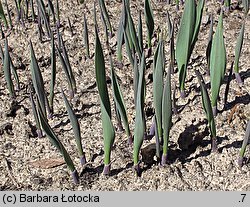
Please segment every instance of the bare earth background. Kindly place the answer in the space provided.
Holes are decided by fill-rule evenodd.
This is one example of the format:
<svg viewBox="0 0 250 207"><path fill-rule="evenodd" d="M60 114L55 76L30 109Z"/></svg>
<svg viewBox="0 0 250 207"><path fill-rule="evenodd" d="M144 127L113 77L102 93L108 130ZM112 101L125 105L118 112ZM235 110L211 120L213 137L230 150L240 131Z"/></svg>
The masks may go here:
<svg viewBox="0 0 250 207"><path fill-rule="evenodd" d="M86 0L85 6L79 5L74 1L67 1L59 0L61 12L61 21L63 26L60 30L63 36L77 83L77 94L73 104L80 123L84 148L89 164L82 169L79 162L72 129L59 90L61 86L67 91L66 78L58 58L57 61L57 76L55 104L55 115L50 123L54 130L66 147L73 159L80 174L80 185L74 185L68 169L59 153L52 145L47 137L37 138L35 131L35 124L27 91L26 86L31 77L29 66L30 62L29 39L33 41L35 51L45 83L46 90L49 91L50 71L50 41L40 42L38 38L37 25L31 22L25 22L25 28L15 22L14 27L8 38L11 50L10 54L16 67L22 84L22 88L17 97L18 105L11 104L3 74L2 64L0 69L0 190L171 190L250 190L250 163L245 164L242 169L237 168L237 161L247 122L250 117L250 97L249 93L250 85L250 16L246 17L245 38L240 61L240 73L245 84L241 89L236 83L235 78L231 81L227 107L223 105L224 99L225 83L221 86L220 102L218 107L220 111L216 119L219 153L210 154L211 147L208 127L202 107L198 81L194 74L194 69L199 69L208 83L210 78L205 74L206 68L206 62L205 53L209 30L208 15L213 14L216 21L214 28L216 28L220 5L219 1L206 1L201 28L198 40L189 64L186 88L188 95L184 100L179 99L180 94L177 92L179 111L178 115L173 116L173 125L170 135L169 165L164 167L157 165L151 156L153 149L154 140L144 142L143 149L142 165L144 169L141 177L137 177L132 169L132 148L128 146L126 137L124 132L117 132L115 144L112 153L112 169L111 176L107 177L102 175L103 143L98 94L95 84L94 59L86 59L83 41L83 13L85 12L89 26L91 55L94 53L94 46L93 1ZM228 60L225 82L233 59L236 40L243 22L244 13L241 7L224 14L224 33ZM124 56L122 68L115 60L115 69L121 80L120 82L128 110L132 131L134 127L135 108L133 103L132 74L132 69L128 59ZM166 11L170 12L171 17L178 24L183 10L183 5L177 13L174 6L153 0L152 6L155 18L156 30L160 28L167 28ZM152 63L146 72L147 92L145 108L147 117L147 127L151 124L153 104L152 99L152 82L150 78ZM118 22L121 12L121 2L114 0L106 1L114 31L118 30ZM143 9L143 1L136 0L131 2L131 11L137 25L138 11ZM99 17L98 7L98 19L103 46L107 54L103 33L103 27ZM14 4L9 0L13 21L16 16ZM72 38L69 28L67 18L72 22L74 34ZM166 42L166 63L169 63L169 46ZM116 35L110 42L115 50ZM178 73L171 77L178 82ZM4 40L0 40L0 45L4 47ZM107 74L111 69L107 63ZM144 18L144 35L146 34ZM115 52L113 59L117 60ZM247 157L250 155L248 148Z"/></svg>

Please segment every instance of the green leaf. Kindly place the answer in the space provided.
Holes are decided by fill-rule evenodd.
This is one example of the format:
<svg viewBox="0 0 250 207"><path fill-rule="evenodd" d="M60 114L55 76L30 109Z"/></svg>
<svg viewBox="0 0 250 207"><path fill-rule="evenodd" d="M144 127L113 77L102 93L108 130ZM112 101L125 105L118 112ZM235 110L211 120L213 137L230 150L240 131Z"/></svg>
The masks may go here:
<svg viewBox="0 0 250 207"><path fill-rule="evenodd" d="M125 45L127 54L130 62L132 66L133 64L134 66L134 61L136 60L133 60L137 57L134 58L134 54L132 54L132 51L130 47L130 41L126 31L124 27L124 31L123 29L124 33Z"/></svg>
<svg viewBox="0 0 250 207"><path fill-rule="evenodd" d="M153 72L153 101L155 110L156 122L156 129L160 140L162 139L162 105L163 85L163 75L165 67L164 47L163 42L162 40L161 40L158 45L155 55L157 57L154 64L155 66ZM157 156L159 157L160 155L158 154Z"/></svg>
<svg viewBox="0 0 250 207"><path fill-rule="evenodd" d="M239 73L239 61L242 48L244 37L245 22L244 22L241 28L239 36L238 36L236 45L235 50L235 54L234 69L235 73Z"/></svg>
<svg viewBox="0 0 250 207"><path fill-rule="evenodd" d="M54 24L56 24L56 20L54 7L52 1L50 0L48 0L48 5L49 9L52 14ZM53 35L52 34L52 36L53 36Z"/></svg>
<svg viewBox="0 0 250 207"><path fill-rule="evenodd" d="M11 16L8 3L7 0L5 0L5 3L8 17L10 26L11 29L13 26ZM0 3L1 5L1 1Z"/></svg>
<svg viewBox="0 0 250 207"><path fill-rule="evenodd" d="M41 125L45 133L50 140L53 145L58 149L63 156L66 164L67 164L68 168L73 172L76 170L73 162L70 156L61 142L50 126L47 120L44 116L41 108L39 102L38 105L38 112L39 118L41 122ZM79 180L78 181L79 183Z"/></svg>
<svg viewBox="0 0 250 207"><path fill-rule="evenodd" d="M73 93L76 93L76 83L72 68L70 64L68 54L66 49L65 44L63 40L62 36L60 36L61 38L61 43L63 55L65 63L67 67L66 66L70 79L70 81L72 85L73 89Z"/></svg>
<svg viewBox="0 0 250 207"><path fill-rule="evenodd" d="M113 93L114 98L115 102L116 105L120 115L121 115L122 120L125 127L125 130L128 137L130 139L131 134L130 131L127 114L127 112L123 96L117 79L117 76L114 69L111 55L110 55L111 73L111 81Z"/></svg>
<svg viewBox="0 0 250 207"><path fill-rule="evenodd" d="M242 145L240 152L239 159L239 163L240 167L242 166L243 158L246 150L246 146L249 144L250 136L250 122L249 120L247 124L247 128L246 130L244 139Z"/></svg>
<svg viewBox="0 0 250 207"><path fill-rule="evenodd" d="M86 164L86 160L82 145L81 138L80 126L76 116L72 108L63 91L62 92L62 93L64 101L70 120L73 130L79 155L80 155L80 160L82 165Z"/></svg>
<svg viewBox="0 0 250 207"><path fill-rule="evenodd" d="M53 114L53 106L54 94L54 90L56 78L56 58L55 47L54 38L52 35L51 42L51 74L50 89L49 104L52 111Z"/></svg>
<svg viewBox="0 0 250 207"><path fill-rule="evenodd" d="M102 13L105 18L105 21L107 25L111 36L112 36L112 27L110 21L109 15L107 10L105 4L104 0L98 0L100 7Z"/></svg>
<svg viewBox="0 0 250 207"><path fill-rule="evenodd" d="M37 134L40 139L42 137L42 133L40 121L38 115L38 113L36 107L35 102L33 98L32 94L30 94L30 98L32 109L32 110L36 124L37 130Z"/></svg>
<svg viewBox="0 0 250 207"><path fill-rule="evenodd" d="M143 52L142 56L141 63L139 71L139 75L138 90L137 95L136 114L135 122L134 137L134 149L133 154L134 164L135 166L139 164L139 154L144 137L145 128L144 115L143 111L144 105L144 83L145 63L145 56Z"/></svg>
<svg viewBox="0 0 250 207"><path fill-rule="evenodd" d="M74 91L74 90L71 78L69 74L69 72L67 68L67 66L65 62L64 58L61 53L58 47L57 48L57 44L56 46L58 53L60 61L62 65L62 67L66 75L67 80L70 90L70 96L73 97Z"/></svg>
<svg viewBox="0 0 250 207"><path fill-rule="evenodd" d="M167 160L163 157L167 157L168 146L169 138L169 134L172 122L172 108L171 89L171 66L169 66L169 69L167 73L167 76L164 88L162 100L162 119L163 137L163 151L162 164L166 164L165 160Z"/></svg>
<svg viewBox="0 0 250 207"><path fill-rule="evenodd" d="M168 26L168 30L170 41L170 59L171 69L171 73L173 73L173 69L175 60L175 56L174 43L174 24L172 23L168 12L167 13L167 18Z"/></svg>
<svg viewBox="0 0 250 207"><path fill-rule="evenodd" d="M149 0L145 0L144 5L145 18L147 27L148 35L148 45L150 49L151 46L151 40L153 35L154 29L154 20L153 13L150 2Z"/></svg>
<svg viewBox="0 0 250 207"><path fill-rule="evenodd" d="M9 54L10 64L11 72L13 73L15 81L16 81L18 90L20 89L20 83L18 75L16 69L10 56ZM4 53L1 46L0 47L0 55L4 66ZM8 48L8 45L7 46Z"/></svg>
<svg viewBox="0 0 250 207"><path fill-rule="evenodd" d="M177 40L176 45L176 59L178 67L180 88L181 92L184 92L184 88L186 75L186 71L191 51L191 46L193 38L194 30L195 30L196 14L196 8L195 1L193 0L188 0L185 2L185 6L183 14L181 20L180 28L178 32Z"/></svg>
<svg viewBox="0 0 250 207"><path fill-rule="evenodd" d="M117 52L118 60L121 61L122 61L122 47L124 39L124 31L123 27L126 27L127 22L125 21L127 21L127 17L126 10L125 1L123 0L123 4L121 18L120 17L119 25L117 33Z"/></svg>
<svg viewBox="0 0 250 207"><path fill-rule="evenodd" d="M141 52L140 48L137 35L136 32L134 23L132 17L130 13L130 11L127 7L128 23L128 25L130 37L134 47L140 59L141 58L142 50Z"/></svg>
<svg viewBox="0 0 250 207"><path fill-rule="evenodd" d="M137 59L135 56L134 60L133 75L133 81L134 97L134 103L136 107L137 94L138 88L139 77L139 73Z"/></svg>
<svg viewBox="0 0 250 207"><path fill-rule="evenodd" d="M210 26L209 33L208 42L206 50L206 56L208 68L208 72L209 71L210 65L210 61L211 51L213 36L213 16L211 13L210 20Z"/></svg>
<svg viewBox="0 0 250 207"><path fill-rule="evenodd" d="M196 19L194 31L191 45L191 49L190 56L191 54L193 49L198 38L198 35L201 23L203 11L204 6L205 2L205 0L199 0L199 1L196 7Z"/></svg>
<svg viewBox="0 0 250 207"><path fill-rule="evenodd" d="M59 4L58 0L56 0L56 8L57 22L57 27L60 27L60 13Z"/></svg>
<svg viewBox="0 0 250 207"><path fill-rule="evenodd" d="M106 81L105 61L104 60L103 52L99 37L98 35L97 26L95 26L96 43L95 50L95 66L96 80L97 86L99 93L101 105L101 113L103 130L104 144L104 163L106 166L110 165L110 162L111 148L114 142L115 134L113 125L111 119L111 110L110 103L107 86Z"/></svg>
<svg viewBox="0 0 250 207"><path fill-rule="evenodd" d="M50 37L51 37L52 34L49 21L48 14L47 15L46 10L44 2L41 0L36 1L38 2L38 5L40 9L42 16L43 19L45 23L45 27L49 38Z"/></svg>
<svg viewBox="0 0 250 207"><path fill-rule="evenodd" d="M30 45L31 63L31 72L33 85L38 98L39 103L41 106L42 111L45 117L47 117L46 108L46 104L48 107L48 102L44 88L44 82L36 59L32 43L30 40Z"/></svg>
<svg viewBox="0 0 250 207"><path fill-rule="evenodd" d="M13 84L11 77L10 62L10 57L8 49L8 41L6 37L5 39L5 50L4 59L3 63L4 61L3 67L5 79L7 83L8 90L11 96L11 97L15 97L15 92Z"/></svg>
<svg viewBox="0 0 250 207"><path fill-rule="evenodd" d="M4 22L6 27L8 28L8 23L5 15L3 9L2 5L1 0L0 1L0 17Z"/></svg>
<svg viewBox="0 0 250 207"><path fill-rule="evenodd" d="M137 30L138 32L138 41L139 43L140 51L143 51L143 33L142 24L141 11L139 11L138 26Z"/></svg>
<svg viewBox="0 0 250 207"><path fill-rule="evenodd" d="M84 13L84 41L86 52L88 59L90 57L89 42L88 27L86 17Z"/></svg>
<svg viewBox="0 0 250 207"><path fill-rule="evenodd" d="M206 114L210 130L212 139L213 140L216 140L216 133L215 120L213 114L213 112L210 99L208 94L206 86L202 77L199 71L195 70L196 75L198 79L201 89L202 101L203 107ZM213 141L212 142L212 151L216 151L217 150L217 146L213 146Z"/></svg>
<svg viewBox="0 0 250 207"><path fill-rule="evenodd" d="M211 83L212 103L212 107L216 108L217 101L219 94L221 84L224 78L225 71L226 67L226 52L223 34L223 14L221 11L221 13L217 27L213 40L212 44L210 62L210 69Z"/></svg>
<svg viewBox="0 0 250 207"><path fill-rule="evenodd" d="M249 11L249 5L250 7L249 0L242 0L243 8L244 6L245 14L247 15Z"/></svg>

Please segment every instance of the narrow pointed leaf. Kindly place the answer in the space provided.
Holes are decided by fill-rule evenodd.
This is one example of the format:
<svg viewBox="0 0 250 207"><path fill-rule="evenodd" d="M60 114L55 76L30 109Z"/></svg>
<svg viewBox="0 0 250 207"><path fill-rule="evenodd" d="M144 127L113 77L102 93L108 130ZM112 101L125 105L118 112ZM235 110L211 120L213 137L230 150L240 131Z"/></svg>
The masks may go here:
<svg viewBox="0 0 250 207"><path fill-rule="evenodd" d="M211 86L211 92L212 96L211 97L212 107L213 107L215 112L215 110L216 106L221 84L224 78L225 71L226 67L226 52L223 34L223 13L221 13L215 34L213 39L211 51L210 66Z"/></svg>
<svg viewBox="0 0 250 207"><path fill-rule="evenodd" d="M48 102L44 88L44 82L36 59L33 47L32 42L30 42L30 46L31 62L31 72L33 85L38 98L39 104L41 105L42 113L43 113L45 117L47 117L46 108L46 104L48 107Z"/></svg>
<svg viewBox="0 0 250 207"><path fill-rule="evenodd" d="M206 50L206 58L208 67L208 71L210 74L209 70L210 66L210 61L211 51L213 36L213 16L211 13L210 20L210 26L209 33L208 42Z"/></svg>
<svg viewBox="0 0 250 207"><path fill-rule="evenodd" d="M141 63L139 71L139 75L138 90L137 95L136 114L135 122L134 137L134 149L133 153L134 165L137 166L138 166L139 162L139 153L143 142L145 129L144 115L143 111L144 103L144 83L143 85L144 80L145 66L144 61L145 63L145 56L143 52L142 56Z"/></svg>
<svg viewBox="0 0 250 207"><path fill-rule="evenodd" d="M40 139L42 136L41 124L38 116L38 113L35 102L33 98L32 94L30 94L30 98L32 109L33 114L36 124L37 130L37 134Z"/></svg>
<svg viewBox="0 0 250 207"><path fill-rule="evenodd" d="M65 44L63 40L62 36L60 36L61 38L61 43L63 56L65 63L67 67L68 72L70 79L73 89L73 93L76 93L76 83L75 79L71 65L69 61L69 59Z"/></svg>
<svg viewBox="0 0 250 207"><path fill-rule="evenodd" d="M198 79L201 89L202 101L203 107L206 114L209 126L212 139L212 151L216 151L217 149L216 139L216 135L215 118L214 120L213 112L210 99L208 93L203 79L199 71L195 70L196 75Z"/></svg>
<svg viewBox="0 0 250 207"><path fill-rule="evenodd" d="M128 21L128 25L130 37L134 47L140 59L141 57L141 56L142 50L141 52L140 48L137 35L136 32L134 23L131 15L128 8L127 9Z"/></svg>
<svg viewBox="0 0 250 207"><path fill-rule="evenodd" d="M86 51L87 57L89 58L90 57L89 42L89 38L88 29L87 20L85 14L84 15L84 43Z"/></svg>
<svg viewBox="0 0 250 207"><path fill-rule="evenodd" d="M141 11L139 11L138 26L137 32L138 30L137 34L138 32L138 39L140 50L141 51L143 51L143 33L142 24Z"/></svg>
<svg viewBox="0 0 250 207"><path fill-rule="evenodd" d="M10 26L11 29L13 27L12 22L11 16L8 4L7 0L5 0L5 3L8 17ZM1 1L0 3L1 5Z"/></svg>
<svg viewBox="0 0 250 207"><path fill-rule="evenodd" d="M171 21L169 13L167 11L167 18L168 26L168 30L170 42L170 59L171 69L171 73L175 72L173 71L175 59L175 55L174 42L174 25Z"/></svg>
<svg viewBox="0 0 250 207"><path fill-rule="evenodd" d="M112 27L110 21L109 15L105 4L104 0L98 0L101 10L101 13L102 11L104 18L105 16L105 21L109 30L111 37L112 35Z"/></svg>
<svg viewBox="0 0 250 207"><path fill-rule="evenodd" d="M49 9L52 14L54 25L56 22L55 12L53 4L51 0L48 0L48 3Z"/></svg>
<svg viewBox="0 0 250 207"><path fill-rule="evenodd" d="M10 63L11 73L12 71L15 81L16 81L18 90L20 89L20 84L19 77L17 73L16 69L10 56L9 54ZM0 55L4 66L4 53L1 46L0 47ZM7 46L8 48L8 45Z"/></svg>
<svg viewBox="0 0 250 207"><path fill-rule="evenodd" d="M176 59L178 67L180 89L182 93L184 93L184 89L186 74L187 65L189 60L190 54L191 44L192 42L196 19L196 10L195 1L193 0L188 0L185 2L185 6L183 14L181 20L180 28L178 32L177 40L176 45Z"/></svg>
<svg viewBox="0 0 250 207"><path fill-rule="evenodd" d="M5 42L5 50L4 59L3 63L4 62L3 66L5 79L7 83L7 87L9 92L11 96L11 97L15 97L15 92L12 79L11 78L10 60L10 57L8 49L8 42L6 37Z"/></svg>
<svg viewBox="0 0 250 207"><path fill-rule="evenodd" d="M50 89L49 104L52 111L53 114L53 106L54 94L54 90L56 78L56 58L55 47L54 38L52 35L51 42L51 76Z"/></svg>
<svg viewBox="0 0 250 207"><path fill-rule="evenodd" d="M99 37L98 35L97 26L95 26L96 43L95 50L95 65L96 79L97 87L99 92L101 109L102 124L103 128L104 146L104 163L105 165L103 174L109 174L110 162L111 148L114 142L115 134L113 125L111 119L111 112L110 103L107 86L106 81L105 61L104 60L103 52Z"/></svg>
<svg viewBox="0 0 250 207"><path fill-rule="evenodd" d="M2 5L1 0L0 1L0 17L4 22L6 27L8 27L8 23L5 15L3 9Z"/></svg>
<svg viewBox="0 0 250 207"><path fill-rule="evenodd" d="M124 4L124 0L123 1L123 5L122 12L119 23L117 34L117 56L119 61L122 61L122 47L124 39L124 32L123 25L126 25L126 9Z"/></svg>
<svg viewBox="0 0 250 207"><path fill-rule="evenodd" d="M201 23L202 18L203 10L205 4L205 0L199 0L197 5L196 8L196 19L194 31L192 40L191 45L191 53L193 49L198 38L198 35Z"/></svg>
<svg viewBox="0 0 250 207"><path fill-rule="evenodd" d="M169 69L167 73L167 77L164 88L162 100L162 119L163 137L163 153L161 162L163 165L166 164L167 158L168 148L169 138L169 134L172 122L172 108L171 89L171 66L169 66Z"/></svg>
<svg viewBox="0 0 250 207"><path fill-rule="evenodd" d="M67 66L65 62L64 58L61 53L58 47L56 46L58 53L60 61L62 65L62 67L66 75L66 78L69 86L70 92L70 96L73 97L74 91L70 76L68 71Z"/></svg>
<svg viewBox="0 0 250 207"><path fill-rule="evenodd" d="M127 116L127 112L123 96L117 79L117 76L114 69L112 59L110 55L111 71L111 79L113 92L115 103L116 105L122 120L125 128L126 133L128 137L129 139L131 135L130 133L130 130Z"/></svg>
<svg viewBox="0 0 250 207"><path fill-rule="evenodd" d="M136 107L137 94L138 88L139 77L139 73L137 59L135 56L134 60L133 75L133 80L134 96L134 103Z"/></svg>
<svg viewBox="0 0 250 207"><path fill-rule="evenodd" d="M239 77L239 61L241 53L244 37L244 34L245 24L244 22L241 28L239 36L238 36L236 45L235 50L235 54L234 69L235 74L238 74ZM238 77L238 81L240 85L242 82Z"/></svg>
<svg viewBox="0 0 250 207"><path fill-rule="evenodd" d="M39 104L38 105L38 112L39 118L41 122L41 125L45 133L51 142L60 152L64 158L65 162L66 163L68 167L71 171L73 174L76 170L74 164L70 156L67 151L50 126L47 120L44 116L42 112L42 110ZM77 178L76 182L78 183L79 181Z"/></svg>
<svg viewBox="0 0 250 207"><path fill-rule="evenodd" d="M249 0L242 0L243 8L244 6L245 14L247 15L249 11L250 4Z"/></svg>
<svg viewBox="0 0 250 207"><path fill-rule="evenodd" d="M250 121L248 121L247 128L246 130L244 139L242 145L240 152L240 154L238 159L238 163L241 168L243 163L243 158L246 150L246 146L250 143Z"/></svg>
<svg viewBox="0 0 250 207"><path fill-rule="evenodd" d="M153 73L153 101L155 110L156 122L156 129L160 140L162 140L162 105L163 85L163 75L165 67L165 63L164 65L165 59L164 54L163 49L164 51L163 41L160 41L157 49L157 53L154 54L157 56L156 61ZM158 154L157 156L159 157L160 155Z"/></svg>
<svg viewBox="0 0 250 207"><path fill-rule="evenodd" d="M76 116L72 108L63 91L62 92L62 93L65 105L68 113L73 130L75 139L76 140L76 144L78 149L78 152L80 156L80 160L82 165L86 164L86 160L82 145L81 138L80 126Z"/></svg>
<svg viewBox="0 0 250 207"><path fill-rule="evenodd" d="M42 0L38 0L38 5L40 9L42 17L45 23L45 27L47 32L48 37L51 37L52 32L51 31L49 20L48 15L46 12L46 10L44 2Z"/></svg>
<svg viewBox="0 0 250 207"><path fill-rule="evenodd" d="M126 31L125 30L124 28L124 34L125 44L126 50L129 60L132 66L133 64L134 66L134 61L136 60L133 60L137 57L134 58L133 56L134 56L132 53L132 51L130 47L129 38Z"/></svg>
<svg viewBox="0 0 250 207"><path fill-rule="evenodd" d="M151 47L151 40L153 35L154 29L154 21L153 12L151 7L150 0L145 0L144 5L145 18L147 27L148 35L148 46Z"/></svg>

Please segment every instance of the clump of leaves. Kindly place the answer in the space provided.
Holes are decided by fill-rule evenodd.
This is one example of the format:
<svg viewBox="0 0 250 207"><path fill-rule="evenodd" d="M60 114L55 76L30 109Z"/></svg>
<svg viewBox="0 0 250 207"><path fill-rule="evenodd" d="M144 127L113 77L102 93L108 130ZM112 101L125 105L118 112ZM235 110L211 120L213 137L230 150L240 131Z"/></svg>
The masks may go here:
<svg viewBox="0 0 250 207"><path fill-rule="evenodd" d="M130 131L126 108L122 92L119 84L117 78L116 72L115 72L111 55L110 53L111 74L111 81L113 93L115 104L117 108L118 113L122 120L125 128L126 133L128 137L128 142L131 143L132 143L132 136Z"/></svg>
<svg viewBox="0 0 250 207"><path fill-rule="evenodd" d="M184 87L185 85L186 73L188 62L189 60L195 45L198 36L204 5L204 0L199 0L197 7L194 0L188 0L185 2L185 6L181 21L180 27L177 38L176 47L176 59L178 67L179 75L179 81L180 87L181 97L185 97Z"/></svg>

